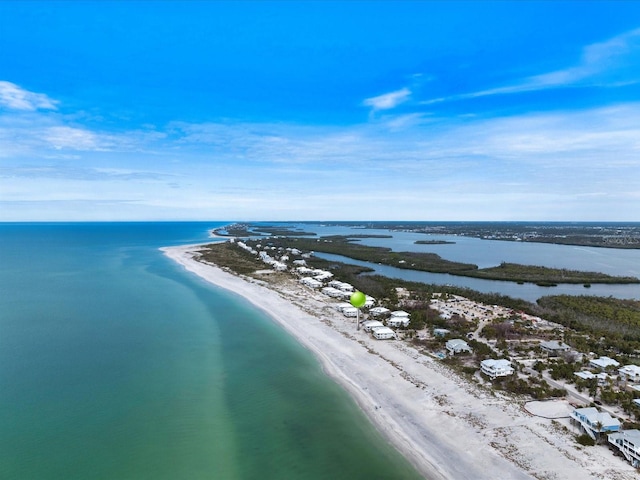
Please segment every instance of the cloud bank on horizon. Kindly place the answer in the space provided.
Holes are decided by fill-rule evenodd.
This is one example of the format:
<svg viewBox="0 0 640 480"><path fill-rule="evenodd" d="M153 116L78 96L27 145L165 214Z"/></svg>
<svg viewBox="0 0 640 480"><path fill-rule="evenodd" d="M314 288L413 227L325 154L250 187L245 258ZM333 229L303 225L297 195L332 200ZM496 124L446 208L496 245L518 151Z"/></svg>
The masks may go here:
<svg viewBox="0 0 640 480"><path fill-rule="evenodd" d="M632 2L395 2L184 2L129 3L119 2L68 3L59 9L48 2L0 4L0 62L0 221L113 220L499 220L640 221L640 24L640 5Z"/></svg>

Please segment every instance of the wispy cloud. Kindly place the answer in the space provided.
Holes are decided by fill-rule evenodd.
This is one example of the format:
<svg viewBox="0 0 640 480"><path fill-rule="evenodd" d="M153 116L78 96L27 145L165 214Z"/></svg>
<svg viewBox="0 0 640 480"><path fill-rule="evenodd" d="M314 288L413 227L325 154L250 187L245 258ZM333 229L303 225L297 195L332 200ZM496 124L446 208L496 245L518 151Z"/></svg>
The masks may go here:
<svg viewBox="0 0 640 480"><path fill-rule="evenodd" d="M363 101L363 105L366 106L371 107L373 111L385 110L392 109L408 100L411 94L411 90L405 87L405 88L377 96L368 98Z"/></svg>
<svg viewBox="0 0 640 480"><path fill-rule="evenodd" d="M566 68L528 77L509 85L474 92L431 99L421 102L423 106L452 100L460 100L495 95L511 94L557 88L580 86L595 86L612 87L632 84L640 81L637 77L637 68L640 63L640 29L635 29L602 42L595 43L584 47L578 63Z"/></svg>
<svg viewBox="0 0 640 480"><path fill-rule="evenodd" d="M6 81L0 81L0 106L14 110L28 111L45 110L55 110L58 102L41 93L35 93L24 89L13 83Z"/></svg>
<svg viewBox="0 0 640 480"><path fill-rule="evenodd" d="M521 114L494 118L468 117L455 119L386 112L377 121L347 126L315 126L280 123L220 122L198 123L173 122L153 130L98 131L55 112L6 112L0 116L3 168L0 172L0 201L20 208L24 218L38 218L42 203L49 200L69 212L81 205L95 205L95 217L109 218L113 204L123 205L122 218L258 218L283 219L330 218L477 219L584 219L611 218L607 211L617 211L621 219L636 219L637 193L640 189L640 139L640 104L623 104L605 108ZM19 215L13 211L3 219L17 219Z"/></svg>

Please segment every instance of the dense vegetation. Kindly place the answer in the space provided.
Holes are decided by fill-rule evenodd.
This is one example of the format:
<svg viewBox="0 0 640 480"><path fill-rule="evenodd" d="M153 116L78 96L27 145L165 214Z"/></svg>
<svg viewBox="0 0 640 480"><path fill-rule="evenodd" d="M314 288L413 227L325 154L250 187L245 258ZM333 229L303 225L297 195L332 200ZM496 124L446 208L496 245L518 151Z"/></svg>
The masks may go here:
<svg viewBox="0 0 640 480"><path fill-rule="evenodd" d="M228 268L234 272L244 275L248 275L264 267L264 263L248 252L239 248L235 245L228 242L221 242L219 243L211 244L204 247L200 250L202 260L219 266L223 268Z"/></svg>
<svg viewBox="0 0 640 480"><path fill-rule="evenodd" d="M336 236L331 236L318 239L272 239L275 246L295 247L302 250L320 252L345 256L358 260L393 266L400 268L427 271L437 273L450 273L477 268L477 265L448 261L433 253L407 252L393 252L390 248L366 246L349 240L354 237Z"/></svg>
<svg viewBox="0 0 640 480"><path fill-rule="evenodd" d="M418 240L414 242L414 244L423 245L431 245L450 244L455 244L455 242L442 240Z"/></svg>
<svg viewBox="0 0 640 480"><path fill-rule="evenodd" d="M411 282L370 274L368 268L312 257L306 261L312 267L329 270L339 279L350 283L356 288L390 305L398 302L396 287L402 287L412 292L413 305L405 308L412 313L412 329L421 329L426 324L433 325L434 315L428 308L428 300L433 293L456 294L489 305L499 305L541 317L568 327L565 340L580 351L591 351L599 354L614 353L632 355L640 350L640 302L632 300L623 300L610 297L576 296L563 295L542 297L537 304L495 293L483 293L460 287ZM213 245L203 253L203 259L242 274L250 274L255 271L264 268L264 264L249 253L227 242ZM289 239L289 241L300 242L311 241L307 239Z"/></svg>
<svg viewBox="0 0 640 480"><path fill-rule="evenodd" d="M306 251L314 251L345 256L353 259L397 267L397 268L465 276L495 280L522 282L531 282L543 285L552 285L556 283L640 283L639 279L632 277L615 277L596 272L586 272L535 266L522 265L510 263L503 263L497 267L479 269L477 265L446 260L434 253L414 252L395 252L386 247L375 247L363 245L353 241L354 237L346 236L329 236L316 239L290 238L269 239L269 243L278 247L294 247Z"/></svg>
<svg viewBox="0 0 640 480"><path fill-rule="evenodd" d="M579 296L560 295L543 297L537 302L544 309L543 313L548 319L566 326L580 332L585 332L602 339L602 344L608 344L612 342L619 345L625 342L640 343L640 302L633 300L623 300L609 297Z"/></svg>
<svg viewBox="0 0 640 480"><path fill-rule="evenodd" d="M467 273L463 273L463 275L495 280L503 280L524 282L541 283L549 282L556 283L581 283L585 284L592 283L640 283L639 279L632 277L614 277L603 273L551 268L539 266L533 266L510 263L503 262L500 266L495 267L480 269Z"/></svg>
<svg viewBox="0 0 640 480"><path fill-rule="evenodd" d="M536 222L380 222L367 223L346 222L335 222L336 225L347 226L363 226L367 228L383 229L445 235L458 235L493 240L517 241L614 248L633 249L640 249L640 224L636 222L626 223L588 223Z"/></svg>

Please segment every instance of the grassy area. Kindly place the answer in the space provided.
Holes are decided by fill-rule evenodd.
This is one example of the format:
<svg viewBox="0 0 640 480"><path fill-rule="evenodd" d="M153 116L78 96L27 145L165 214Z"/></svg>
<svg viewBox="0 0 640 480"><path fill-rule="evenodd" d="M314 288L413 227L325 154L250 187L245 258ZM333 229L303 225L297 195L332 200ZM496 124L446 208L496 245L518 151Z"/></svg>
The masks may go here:
<svg viewBox="0 0 640 480"><path fill-rule="evenodd" d="M249 275L256 271L265 267L264 263L248 252L239 248L235 245L228 242L221 242L207 245L200 250L202 260L215 264L221 267L226 267L234 272L245 275Z"/></svg>

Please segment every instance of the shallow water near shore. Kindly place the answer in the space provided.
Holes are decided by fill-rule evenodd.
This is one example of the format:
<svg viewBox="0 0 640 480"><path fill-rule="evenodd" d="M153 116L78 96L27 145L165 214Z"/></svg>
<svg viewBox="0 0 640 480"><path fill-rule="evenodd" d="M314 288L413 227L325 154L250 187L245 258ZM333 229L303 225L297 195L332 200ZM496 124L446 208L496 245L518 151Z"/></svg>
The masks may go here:
<svg viewBox="0 0 640 480"><path fill-rule="evenodd" d="M180 268L157 250L159 246L204 242L213 223L109 224L0 224L0 448L0 478L7 479L269 479L273 478L320 479L328 478L411 479L420 477L405 460L382 439L346 393L323 373L316 359L266 316L240 298L211 286Z"/></svg>

